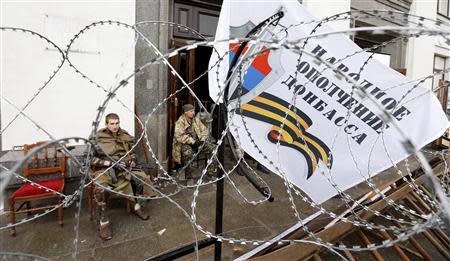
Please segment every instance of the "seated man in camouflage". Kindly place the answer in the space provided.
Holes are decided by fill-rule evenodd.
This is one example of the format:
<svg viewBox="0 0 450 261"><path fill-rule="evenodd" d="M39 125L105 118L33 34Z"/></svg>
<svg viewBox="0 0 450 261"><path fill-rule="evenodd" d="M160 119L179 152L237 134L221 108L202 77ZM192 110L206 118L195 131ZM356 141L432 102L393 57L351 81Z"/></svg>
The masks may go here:
<svg viewBox="0 0 450 261"><path fill-rule="evenodd" d="M141 170L137 166L135 153L129 151L134 143L134 138L124 130L120 128L120 120L117 114L111 113L106 116L106 127L99 130L96 135L97 141L94 151L94 156L91 164L97 171L93 174L93 178L98 185L95 188L95 200L98 208L100 219L99 229L100 237L104 240L108 240L112 238L112 231L106 213L106 202L105 197L107 193L103 186L117 192L127 195L134 196L132 184L136 189L136 195L143 195L145 190L150 189L143 183L152 184L150 178ZM141 206L134 198L128 197L128 204L130 211L143 220L147 220L149 216L145 214ZM151 196L156 192L152 191L144 194ZM113 168L108 168L115 165ZM129 170L128 173L125 169ZM125 154L126 156L122 159Z"/></svg>
<svg viewBox="0 0 450 261"><path fill-rule="evenodd" d="M185 165L192 160L194 155L200 147L206 153L208 158L210 158L215 147L211 142L208 129L195 115L195 109L193 105L189 104L185 104L183 107L183 114L180 116L175 125L175 131L173 140L172 155L175 162L186 166L185 174L186 180L192 179L191 167ZM211 164L208 166L207 173L209 175L204 178L207 180L214 176L217 170L217 165L216 160L213 160Z"/></svg>

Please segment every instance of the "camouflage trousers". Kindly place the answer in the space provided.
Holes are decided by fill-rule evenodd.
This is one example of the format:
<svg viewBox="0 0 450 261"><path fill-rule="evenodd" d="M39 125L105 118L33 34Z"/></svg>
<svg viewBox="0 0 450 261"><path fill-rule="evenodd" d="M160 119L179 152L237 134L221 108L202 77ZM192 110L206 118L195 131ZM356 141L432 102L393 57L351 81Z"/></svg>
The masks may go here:
<svg viewBox="0 0 450 261"><path fill-rule="evenodd" d="M181 147L181 154L182 162L184 166L193 159L194 155L196 152L192 146L187 144L182 144ZM201 153L205 153L208 159L211 158L213 150L215 149L215 145L213 143L206 141L202 149ZM216 176L217 168L217 163L216 159L213 159L212 163L208 166L207 170L207 174L210 176ZM185 174L187 180L188 179L192 178L192 173L191 166L187 166L185 170Z"/></svg>
<svg viewBox="0 0 450 261"><path fill-rule="evenodd" d="M150 196L154 196L158 194L149 187L150 186L145 185L142 181L149 184L153 184L150 179L143 171L131 171L132 175L129 173L124 171L117 174L117 182L114 183L107 171L103 170L99 170L92 174L92 178L95 179L95 183L99 184L101 186L95 186L94 191L94 196L98 211L100 222L107 222L108 220L106 216L106 200L109 195L109 191L105 190L104 187L111 189L114 192L118 192L122 195L126 195L135 196L139 195ZM142 200L136 200L132 197L126 197L129 201L134 202L143 203Z"/></svg>

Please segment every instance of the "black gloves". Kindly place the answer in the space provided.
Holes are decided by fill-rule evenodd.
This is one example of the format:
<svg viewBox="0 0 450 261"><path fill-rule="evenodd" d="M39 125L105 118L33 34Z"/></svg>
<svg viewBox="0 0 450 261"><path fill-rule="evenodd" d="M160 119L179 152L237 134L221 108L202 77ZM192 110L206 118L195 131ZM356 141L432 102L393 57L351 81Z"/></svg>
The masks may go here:
<svg viewBox="0 0 450 261"><path fill-rule="evenodd" d="M193 149L193 150L197 151L198 149L199 148L203 145L204 141L201 141L197 139L193 145L191 145Z"/></svg>

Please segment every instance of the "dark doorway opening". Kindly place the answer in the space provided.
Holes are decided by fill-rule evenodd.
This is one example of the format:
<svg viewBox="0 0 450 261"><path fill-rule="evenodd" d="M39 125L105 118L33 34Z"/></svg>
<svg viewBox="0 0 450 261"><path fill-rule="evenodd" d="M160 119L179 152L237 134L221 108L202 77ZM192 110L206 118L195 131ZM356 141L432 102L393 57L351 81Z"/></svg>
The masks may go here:
<svg viewBox="0 0 450 261"><path fill-rule="evenodd" d="M210 97L209 92L208 73L204 74L208 69L210 57L213 49L210 47L198 47L195 58L196 59L195 66L195 78L200 77L197 81L195 90L194 91L197 96L201 101L208 111L211 112L214 101ZM218 138L217 124L218 120L218 108L217 106L212 115L211 128L211 133L214 138ZM196 108L197 112L201 112L200 107L197 103Z"/></svg>
<svg viewBox="0 0 450 261"><path fill-rule="evenodd" d="M207 73L210 57L213 49L209 47L200 46L195 49L180 52L178 56L171 58L170 63L186 83L194 82L189 85L192 90L202 103L208 112L211 112L214 102L209 95L208 73ZM214 109L211 120L204 118L205 112L201 110L201 107L187 88L185 88L169 99L169 124L170 132L168 144L168 150L171 156L172 145L175 123L182 113L182 108L184 104L189 103L195 106L197 115L201 118L208 127L211 127L211 135L217 139L218 135L217 127L218 123L218 110ZM174 93L181 89L184 85L177 77L169 72L169 95ZM186 45L184 41L172 40L172 47L176 48ZM175 167L171 159L171 170Z"/></svg>

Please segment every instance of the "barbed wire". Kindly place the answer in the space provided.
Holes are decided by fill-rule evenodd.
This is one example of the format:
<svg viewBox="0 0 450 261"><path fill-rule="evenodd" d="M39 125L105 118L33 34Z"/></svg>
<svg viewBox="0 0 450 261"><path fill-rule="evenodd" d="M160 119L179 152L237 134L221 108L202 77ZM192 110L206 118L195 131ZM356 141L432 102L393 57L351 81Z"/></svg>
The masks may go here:
<svg viewBox="0 0 450 261"><path fill-rule="evenodd" d="M0 165L3 170L0 175L0 192L4 200L7 185L13 177L63 198L61 203L46 211L10 224L0 226L1 231L33 221L63 206L67 207L76 202L72 259L77 259L83 190L92 184L107 191L124 197L148 200L165 199L184 215L191 226L195 244L195 257L199 260L197 232L221 242L251 246L274 244L270 239L258 239L225 237L226 232L217 235L203 227L197 218L197 205L201 187L213 184L220 179L226 179L246 204L257 205L267 201L271 195L271 186L246 160L243 153L235 155L230 168L226 169L225 164L218 159L218 149L232 133L238 144L242 144L239 129L243 128L248 139L257 151L277 173L283 181L292 213L309 240L278 240L276 244L308 243L322 246L344 259L338 251L369 251L392 246L430 228L440 227L449 217L448 192L449 176L447 159L449 155L449 149L438 151L420 150L391 115L397 108L431 92L416 93L419 86L435 76L449 73L450 67L421 78L390 86L386 84L381 91L402 89L403 93L397 104L389 109L384 106L356 80L340 70L336 65L365 51L371 51L415 37L427 36L440 37L450 44L450 33L447 23L394 11L377 11L353 10L322 19L318 19L290 25L277 25L270 39L262 39L257 36L214 40L207 39L198 32L184 25L161 21L146 21L132 25L112 20L96 22L86 26L73 36L64 50L44 36L27 29L0 26L1 31L31 35L54 47L61 54L61 59L48 78L22 107L18 106L9 98L2 94L2 99L16 109L16 113L0 132L2 135L21 115L46 134L50 141L32 150L10 169ZM281 122L277 127L278 138L275 143L278 162L268 160L270 156L262 150L259 140L252 133L242 108L245 103L242 99L246 67L257 57L265 53L279 50L286 50L298 55L298 66L305 55L324 68L319 73L332 72L333 76L351 85L350 98L369 102L380 111L383 127L377 138L370 147L368 173L373 156L375 145L380 138L385 153L397 175L430 206L431 213L423 214L393 200L377 187L371 176L364 174L353 151L347 133L346 142L354 168L373 193L405 218L400 218L372 209L359 198L354 198L347 192L341 189L332 174L331 155L340 131L348 126L351 116L351 108L347 108L344 123L336 128L327 162L326 169L317 170L336 191L349 213L347 217L328 209L313 201L291 182L283 169L281 150L281 135L288 121L289 111L297 112L297 98L300 94L295 90ZM187 90L201 109L206 112L210 122L220 100L227 102L227 124L219 135L214 149L208 158L195 185L182 185L177 178L200 154L205 144L201 146L190 161L171 175L151 146L151 135L147 131L150 120L174 97ZM73 69L76 75L85 80L87 84L104 92L106 96L97 109L90 133L90 139L79 137L55 139L50 132L25 112L65 65ZM122 78L116 73L113 85L106 87L96 82L72 62L69 56L73 45L91 29L113 27L130 31L134 37L132 47L135 48L137 43L142 42L155 56ZM117 161L106 154L113 164L93 179L90 174L93 148L97 146L96 134L106 109L111 100L116 101L130 113L143 130L130 150ZM168 192L141 178L126 168L121 168L145 186L157 192L159 196L128 195L114 190L96 181L111 168L120 168L119 162L135 151L140 142L144 142L146 147L159 171L156 181L170 182L176 188ZM65 194L49 189L18 173L34 155L49 145L59 145L62 153L68 155L81 175L80 183L73 194ZM345 245L341 243L334 244L323 240L303 222L294 194L315 210L336 220L371 230L390 231L396 237L377 244L366 245ZM182 86L162 99L151 110L143 120L116 95L119 90L128 87L130 81L152 67L162 65ZM309 39L320 39L337 34L355 35L358 31L376 35L394 31L397 36L389 40L341 57L332 63L306 50ZM188 83L168 60L183 52L205 46L212 47L218 58L216 62L192 81ZM247 42L260 50L244 56L231 74L237 82L237 102L228 104L225 86L232 83L232 76L223 83L219 77L219 69L223 67L230 51L221 54L213 47L218 44ZM430 182L436 197L431 197L417 184L408 158L404 160L405 170L401 170L389 151L385 138L385 130L388 123L400 133L403 148L414 156ZM171 50L160 49L142 32L146 26L181 28L199 40ZM269 190L269 194L259 199L248 198L232 178L242 163ZM362 27L335 31L316 31L327 23L362 18L375 18L396 23L401 26ZM212 107L208 110L193 88L193 84L209 73L215 73L219 92ZM193 188L193 196L190 206L190 213L172 198L183 190ZM423 153L441 157L444 171L438 180ZM287 41L289 30L307 25L315 25L309 36ZM362 210L382 219L398 221L402 226L386 226L370 222L361 215ZM204 182L207 169L215 160L219 168L224 173L223 177ZM81 143L86 147L81 160L62 145L72 142ZM28 253L0 252L1 258L18 257L48 260ZM361 65L357 73L358 78L373 58L373 53ZM293 78L306 88L312 81L299 82L297 69ZM302 131L301 123L294 117L295 126ZM232 118L239 118L242 124L233 123ZM309 149L305 137L300 135L304 145ZM124 63L120 63L121 70L125 68ZM213 133L209 126L208 135Z"/></svg>

